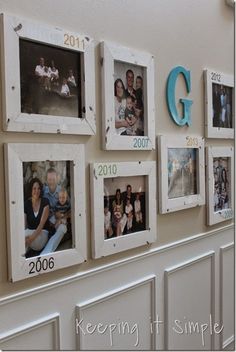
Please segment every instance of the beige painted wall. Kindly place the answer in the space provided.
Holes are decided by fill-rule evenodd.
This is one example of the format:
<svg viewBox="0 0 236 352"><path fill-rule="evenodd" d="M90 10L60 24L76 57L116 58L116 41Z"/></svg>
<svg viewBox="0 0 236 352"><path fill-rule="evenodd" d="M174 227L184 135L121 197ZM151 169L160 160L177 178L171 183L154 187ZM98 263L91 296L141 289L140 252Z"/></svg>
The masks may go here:
<svg viewBox="0 0 236 352"><path fill-rule="evenodd" d="M95 261L91 260L90 225L90 195L88 178L89 174L89 163L95 161L157 160L156 152L136 152L102 151L101 127L102 115L101 84L98 43L102 40L110 40L126 46L150 52L155 56L155 93L156 115L156 134L172 134L177 135L192 134L204 136L204 104L203 69L209 67L222 72L233 73L234 66L233 47L233 40L234 20L233 9L226 5L224 0L145 0L78 0L70 0L66 1L58 0L0 0L0 12L6 12L87 35L95 39L95 48L97 132L94 137L17 133L5 133L0 126L0 296L22 290L100 265L104 262L111 262L119 258L125 258L132 254L147 250L143 247ZM86 190L88 253L89 259L87 263L12 284L7 282L7 245L4 170L3 144L10 142L61 143L84 143L86 156ZM191 71L192 89L190 96L193 100L192 113L192 126L181 128L174 124L168 113L165 96L166 82L170 70L177 65L182 65ZM221 226L222 224L211 227L206 226L206 210L203 206L166 215L157 215L157 221L158 241L151 246L154 247L196 234L202 233ZM205 143L215 145L232 145L233 141L225 140L212 140ZM177 96L184 96L185 92L180 82L178 89ZM226 221L223 225L230 224Z"/></svg>

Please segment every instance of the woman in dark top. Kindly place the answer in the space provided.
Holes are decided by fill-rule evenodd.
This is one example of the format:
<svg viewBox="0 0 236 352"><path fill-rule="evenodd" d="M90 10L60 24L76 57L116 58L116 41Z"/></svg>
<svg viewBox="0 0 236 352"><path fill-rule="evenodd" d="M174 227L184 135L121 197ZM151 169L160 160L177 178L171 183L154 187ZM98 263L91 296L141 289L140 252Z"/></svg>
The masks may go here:
<svg viewBox="0 0 236 352"><path fill-rule="evenodd" d="M30 196L25 203L24 207L25 223L25 237L26 253L29 248L34 250L39 251L43 249L48 240L49 226L48 217L49 219L49 203L48 199L42 197L42 192L43 186L41 182L38 178L33 178L30 183Z"/></svg>

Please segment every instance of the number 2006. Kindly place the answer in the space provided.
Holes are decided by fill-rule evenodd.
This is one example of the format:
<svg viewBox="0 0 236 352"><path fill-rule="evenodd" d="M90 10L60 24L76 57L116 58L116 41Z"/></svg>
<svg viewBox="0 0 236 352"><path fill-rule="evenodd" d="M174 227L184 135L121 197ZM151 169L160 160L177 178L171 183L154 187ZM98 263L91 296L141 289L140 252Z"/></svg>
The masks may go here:
<svg viewBox="0 0 236 352"><path fill-rule="evenodd" d="M43 270L44 271L45 271L48 269L53 269L55 264L54 262L54 259L55 258L51 257L48 259L46 258L42 260L41 261L39 257L35 262L33 261L29 263L30 271L29 269L29 274L33 274L37 272L38 273Z"/></svg>

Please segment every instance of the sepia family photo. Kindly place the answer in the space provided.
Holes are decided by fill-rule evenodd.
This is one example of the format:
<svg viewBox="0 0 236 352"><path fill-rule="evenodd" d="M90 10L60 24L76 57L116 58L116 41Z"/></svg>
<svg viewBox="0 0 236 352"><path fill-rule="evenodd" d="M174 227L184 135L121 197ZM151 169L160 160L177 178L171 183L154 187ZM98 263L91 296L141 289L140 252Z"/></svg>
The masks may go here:
<svg viewBox="0 0 236 352"><path fill-rule="evenodd" d="M146 229L146 201L145 176L136 176L132 177L127 177L105 178L104 181L104 238L107 239L129 234Z"/></svg>
<svg viewBox="0 0 236 352"><path fill-rule="evenodd" d="M123 136L144 136L144 121L145 117L144 100L144 70L142 67L130 64L114 61L114 95L115 117L115 129L117 134Z"/></svg>
<svg viewBox="0 0 236 352"><path fill-rule="evenodd" d="M197 194L196 164L197 149L194 148L168 148L168 198L172 199L173 198L183 197L185 196Z"/></svg>
<svg viewBox="0 0 236 352"><path fill-rule="evenodd" d="M23 162L24 202L25 236L25 258L47 254L57 251L72 248L71 212L71 196L70 161L38 161L36 162Z"/></svg>
<svg viewBox="0 0 236 352"><path fill-rule="evenodd" d="M229 170L229 161L227 157L214 157L213 160L213 164L214 186L214 212L217 212L230 207L229 202L230 186L228 174Z"/></svg>
<svg viewBox="0 0 236 352"><path fill-rule="evenodd" d="M21 95L21 113L76 117L81 116L81 80L80 76L81 54L76 52L30 41L28 40L20 39L20 73Z"/></svg>
<svg viewBox="0 0 236 352"><path fill-rule="evenodd" d="M232 87L227 86L214 83L212 83L212 91L213 117L213 127L226 128L232 128L232 116L233 112L232 105L233 95L233 91Z"/></svg>

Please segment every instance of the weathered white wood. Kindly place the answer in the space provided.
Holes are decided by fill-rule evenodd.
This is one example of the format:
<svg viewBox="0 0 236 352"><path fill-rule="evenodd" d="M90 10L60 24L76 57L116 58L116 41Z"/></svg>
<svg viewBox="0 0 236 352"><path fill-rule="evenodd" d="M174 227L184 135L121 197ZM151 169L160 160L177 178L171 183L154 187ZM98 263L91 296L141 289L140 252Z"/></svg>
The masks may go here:
<svg viewBox="0 0 236 352"><path fill-rule="evenodd" d="M6 165L5 169L6 181L6 196L8 236L9 280L15 281L52 271L65 267L80 263L86 260L86 230L85 207L85 174L84 145L56 144L10 144L5 144L5 157ZM24 215L23 186L23 162L38 161L44 161L51 160L71 161L71 174L72 192L71 196L72 214L73 234L74 248L51 253L40 258L44 259L53 257L55 265L53 269L47 268L46 270L29 274L29 262L36 262L39 257L25 258Z"/></svg>
<svg viewBox="0 0 236 352"><path fill-rule="evenodd" d="M206 69L204 72L205 94L205 133L206 137L211 138L223 138L232 139L234 138L235 118L234 94L234 76L232 75L220 72L210 69ZM233 88L232 97L232 128L213 127L213 92L212 85L213 83ZM214 79L215 76L218 79Z"/></svg>
<svg viewBox="0 0 236 352"><path fill-rule="evenodd" d="M206 148L206 161L207 183L207 224L210 225L216 224L220 222L232 219L234 216L234 203L233 199L234 191L234 148L232 147L214 147L210 146ZM213 162L213 157L227 157L229 162L229 190L230 188L229 197L229 202L230 206L226 209L222 209L221 211L214 212L214 190L213 185L214 185Z"/></svg>
<svg viewBox="0 0 236 352"><path fill-rule="evenodd" d="M177 136L170 135L166 136L158 136L158 158L159 162L158 166L159 184L159 210L161 214L163 214L183 209L199 206L205 204L205 173L204 150L204 141L202 137L196 136ZM197 155L196 162L197 168L196 172L197 176L197 187L198 193L193 195L189 195L181 197L175 198L168 198L168 148L197 148ZM191 139L193 142L191 146Z"/></svg>
<svg viewBox="0 0 236 352"><path fill-rule="evenodd" d="M142 162L129 162L107 163L95 163L90 165L91 196L92 212L92 224L93 246L93 258L97 258L104 256L123 251L143 245L148 245L156 240L156 163L152 161L146 161ZM147 176L146 189L145 188L146 200L146 223L147 230L136 232L115 238L104 240L104 178L121 177L127 177L129 176ZM98 172L99 166L110 165L116 164L117 170L116 175L109 174L105 176L100 176Z"/></svg>
<svg viewBox="0 0 236 352"><path fill-rule="evenodd" d="M154 85L154 58L151 54L124 47L120 45L106 41L101 43L100 47L101 55L102 76L103 110L103 148L106 150L155 150L155 101L154 96L155 92ZM145 101L146 113L145 111L146 120L144 123L145 136L118 136L115 130L114 85L114 60L121 62L129 63L134 65L138 65L145 68L145 74L144 81L146 90ZM140 147L135 142L138 138L140 141Z"/></svg>
<svg viewBox="0 0 236 352"><path fill-rule="evenodd" d="M4 130L8 131L27 132L50 133L77 134L94 135L96 132L95 109L95 87L94 44L93 40L89 37L61 29L52 27L20 18L17 18L3 13L1 16L2 32L1 41L3 86ZM30 40L77 52L83 55L83 64L81 75L84 76L84 84L82 88L82 97L84 97L85 109L85 113L77 117L61 116L21 113L21 105L20 66L19 43L20 38ZM79 47L65 45L64 37L65 33L73 36L79 39Z"/></svg>

